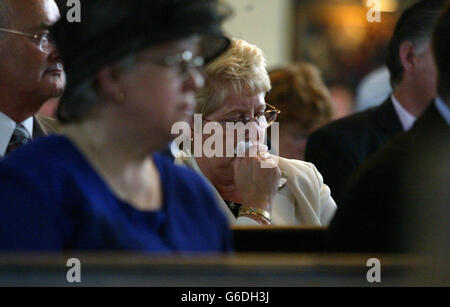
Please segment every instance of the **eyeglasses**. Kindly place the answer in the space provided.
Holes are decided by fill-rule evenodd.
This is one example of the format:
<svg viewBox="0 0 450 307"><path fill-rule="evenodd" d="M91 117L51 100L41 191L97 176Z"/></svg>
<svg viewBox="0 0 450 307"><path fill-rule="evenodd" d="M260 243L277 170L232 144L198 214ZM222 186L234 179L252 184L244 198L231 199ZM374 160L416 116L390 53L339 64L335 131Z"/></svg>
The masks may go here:
<svg viewBox="0 0 450 307"><path fill-rule="evenodd" d="M176 67L178 72L181 76L186 77L192 69L197 69L201 73L203 73L203 69L205 64L204 58L200 56L194 56L192 52L188 50L182 52L172 56L152 57L146 57L143 59L157 63L155 64L171 67Z"/></svg>
<svg viewBox="0 0 450 307"><path fill-rule="evenodd" d="M215 121L204 119L205 121L210 122L215 122L219 123L223 126L226 126L226 123L231 123L233 124L242 123L245 125L248 123L252 122L256 122L259 126L265 125L267 129L267 127L274 123L281 111L277 109L273 106L267 103L266 102L266 106L270 109L263 111L265 112L253 118L247 118L229 119L222 121Z"/></svg>
<svg viewBox="0 0 450 307"><path fill-rule="evenodd" d="M30 37L34 39L38 42L39 49L43 52L49 54L52 50L53 47L54 49L54 42L52 38L50 33L46 32L47 33L37 34L32 34L19 31L10 29L0 28L0 32L10 33L13 34L25 36Z"/></svg>

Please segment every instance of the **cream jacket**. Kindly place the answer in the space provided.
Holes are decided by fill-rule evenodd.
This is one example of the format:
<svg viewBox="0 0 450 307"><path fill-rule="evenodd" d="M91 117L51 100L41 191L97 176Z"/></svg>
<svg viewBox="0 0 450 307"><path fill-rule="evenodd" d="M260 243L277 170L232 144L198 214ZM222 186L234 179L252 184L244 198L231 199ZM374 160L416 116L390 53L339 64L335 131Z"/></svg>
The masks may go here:
<svg viewBox="0 0 450 307"><path fill-rule="evenodd" d="M298 160L294 160L278 158L278 166L287 180L286 184L279 189L272 203L272 225L320 226L327 226L330 222L337 208L335 203L331 196L329 187L323 183L323 178L313 164ZM216 196L221 207L228 219L231 225L260 225L255 221L246 217L240 217L236 219L218 192L213 185L202 173L194 158L186 155L181 155L175 159L176 163L181 165L183 164L200 174L210 185Z"/></svg>
<svg viewBox="0 0 450 307"><path fill-rule="evenodd" d="M53 133L57 134L61 132L61 127L58 121L57 120L41 114L35 114L35 119L40 126L44 134L49 134Z"/></svg>

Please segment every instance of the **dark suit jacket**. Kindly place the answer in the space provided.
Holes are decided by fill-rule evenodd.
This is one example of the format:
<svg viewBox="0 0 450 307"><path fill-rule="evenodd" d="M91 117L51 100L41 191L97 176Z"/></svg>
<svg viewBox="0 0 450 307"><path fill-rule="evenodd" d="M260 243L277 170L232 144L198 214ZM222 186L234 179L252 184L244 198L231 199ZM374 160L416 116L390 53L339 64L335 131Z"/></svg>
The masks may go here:
<svg viewBox="0 0 450 307"><path fill-rule="evenodd" d="M324 183L330 187L332 196L335 200L339 199L347 181L354 170L371 154L379 149L393 136L403 131L399 118L389 97L384 103L379 106L367 110L333 122L318 130L309 137L305 154L305 160L313 163L324 177Z"/></svg>
<svg viewBox="0 0 450 307"><path fill-rule="evenodd" d="M448 247L450 188L450 129L433 103L417 121L411 130L394 138L382 149L367 159L351 177L348 188L341 200L342 207L338 210L330 226L330 244L333 251L360 252L406 252L422 250L433 238L444 237Z"/></svg>
<svg viewBox="0 0 450 307"><path fill-rule="evenodd" d="M58 122L54 119L43 115L37 114L33 117L33 133L32 138L34 139L45 136L52 133L56 133L54 134L60 133L61 129L61 128ZM0 159L4 157L0 156Z"/></svg>

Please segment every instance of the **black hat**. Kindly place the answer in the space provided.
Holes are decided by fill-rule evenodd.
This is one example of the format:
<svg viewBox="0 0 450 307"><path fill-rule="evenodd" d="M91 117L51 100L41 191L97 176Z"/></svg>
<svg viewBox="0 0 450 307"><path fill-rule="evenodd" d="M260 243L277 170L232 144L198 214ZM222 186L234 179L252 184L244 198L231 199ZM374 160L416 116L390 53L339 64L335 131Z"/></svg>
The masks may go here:
<svg viewBox="0 0 450 307"><path fill-rule="evenodd" d="M60 8L62 17L50 30L63 59L68 82L66 87L65 96L69 96L81 82L92 76L105 65L113 62L129 54L161 43L195 34L201 34L201 52L206 61L214 59L228 48L230 41L224 35L221 29L222 20L231 14L231 10L216 0L81 0L81 22L69 22L66 15L72 8L66 6L66 1L61 1Z"/></svg>

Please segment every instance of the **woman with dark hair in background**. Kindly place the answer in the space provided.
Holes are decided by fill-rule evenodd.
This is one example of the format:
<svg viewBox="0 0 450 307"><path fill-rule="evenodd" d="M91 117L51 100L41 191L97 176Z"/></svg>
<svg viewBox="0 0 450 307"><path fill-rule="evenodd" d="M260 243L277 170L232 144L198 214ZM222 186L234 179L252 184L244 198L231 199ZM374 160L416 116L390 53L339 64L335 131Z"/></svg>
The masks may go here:
<svg viewBox="0 0 450 307"><path fill-rule="evenodd" d="M281 156L286 158L303 160L306 144L308 137L314 130L331 121L333 114L333 109L330 94L321 77L318 69L312 64L300 62L283 68L275 69L269 73L272 89L267 93L266 100L271 104L278 108L281 112L278 118L280 125L279 148Z"/></svg>

